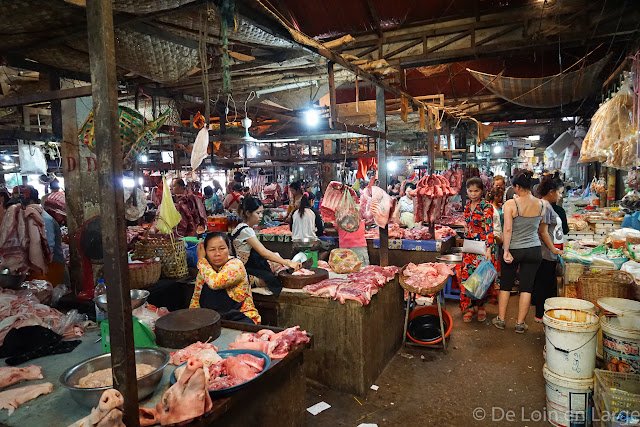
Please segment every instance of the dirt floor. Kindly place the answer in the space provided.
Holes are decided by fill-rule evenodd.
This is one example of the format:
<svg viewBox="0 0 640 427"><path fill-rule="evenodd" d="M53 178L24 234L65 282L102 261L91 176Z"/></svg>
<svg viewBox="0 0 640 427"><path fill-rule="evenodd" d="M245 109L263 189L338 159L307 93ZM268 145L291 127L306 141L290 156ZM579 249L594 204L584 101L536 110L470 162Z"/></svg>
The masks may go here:
<svg viewBox="0 0 640 427"><path fill-rule="evenodd" d="M456 301L447 301L447 310L451 313L454 323L446 355L439 349L429 349L406 346L397 353L374 384L380 388L376 391L370 389L365 396L356 396L309 385L307 395L308 407L324 400L332 407L317 415L306 414L307 426L357 426L368 423L380 426L482 426L486 425L525 426L551 425L544 421L535 421L545 417L545 382L542 374L544 337L543 325L533 322L533 306L527 318L529 329L524 335L515 333L514 328L518 297L512 295L507 317L507 329L497 330L490 321L497 313L497 305L487 305L487 322L464 323Z"/></svg>

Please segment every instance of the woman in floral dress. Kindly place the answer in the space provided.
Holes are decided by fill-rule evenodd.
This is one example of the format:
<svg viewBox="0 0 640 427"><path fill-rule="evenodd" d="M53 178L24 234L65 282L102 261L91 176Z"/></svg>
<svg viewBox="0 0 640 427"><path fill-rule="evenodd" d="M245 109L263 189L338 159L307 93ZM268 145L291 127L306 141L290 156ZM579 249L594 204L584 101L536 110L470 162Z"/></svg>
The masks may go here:
<svg viewBox="0 0 640 427"><path fill-rule="evenodd" d="M460 300L460 306L463 313L463 321L471 322L477 306L477 319L480 323L486 320L486 312L484 306L487 299L495 298L495 289L491 286L482 300L471 300L466 294L464 283L473 273L483 259L488 258L496 267L497 247L494 240L493 225L493 206L483 198L483 184L480 178L475 177L469 179L466 184L468 201L464 209L465 221L465 239L470 240L484 241L488 247L484 256L464 252L461 273L462 284Z"/></svg>

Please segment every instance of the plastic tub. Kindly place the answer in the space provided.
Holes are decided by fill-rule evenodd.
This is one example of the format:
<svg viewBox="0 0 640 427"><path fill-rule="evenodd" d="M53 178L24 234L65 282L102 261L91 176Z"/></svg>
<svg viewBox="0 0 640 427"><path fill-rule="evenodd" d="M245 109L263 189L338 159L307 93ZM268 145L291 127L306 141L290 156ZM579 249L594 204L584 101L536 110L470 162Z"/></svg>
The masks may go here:
<svg viewBox="0 0 640 427"><path fill-rule="evenodd" d="M636 329L626 328L612 323L613 318L602 317L601 321L603 340L604 354L607 370L618 372L627 373L640 374L640 330Z"/></svg>
<svg viewBox="0 0 640 427"><path fill-rule="evenodd" d="M628 299L609 297L597 299L598 306L607 312L615 314L616 316L609 319L611 324L630 329L640 329L640 302Z"/></svg>
<svg viewBox="0 0 640 427"><path fill-rule="evenodd" d="M414 319L420 316L427 315L431 315L438 316L438 306L423 306L415 309L409 314L409 323ZM452 327L452 320L451 316L447 311L442 308L442 312L443 320L445 331L445 338L448 339L450 335ZM441 343L442 337L440 336L433 340L427 342L418 340L411 336L409 329L407 331L407 337L412 341L419 344L424 344L433 345ZM440 325L438 320L438 330Z"/></svg>
<svg viewBox="0 0 640 427"><path fill-rule="evenodd" d="M553 309L575 309L579 310L586 311L593 314L597 314L596 306L592 303L586 300L576 298L556 297L545 299L544 308L545 311Z"/></svg>
<svg viewBox="0 0 640 427"><path fill-rule="evenodd" d="M574 379L561 376L554 373L545 365L543 368L543 374L546 381L546 402L548 418L549 422L553 425L561 427L586 427L591 425L592 399L594 384L593 378L583 379Z"/></svg>
<svg viewBox="0 0 640 427"><path fill-rule="evenodd" d="M557 375L574 379L584 379L593 377L593 371L595 367L597 336L600 321L596 315L585 311L573 309L552 309L545 311L543 321L545 328L546 352L546 364L550 371Z"/></svg>

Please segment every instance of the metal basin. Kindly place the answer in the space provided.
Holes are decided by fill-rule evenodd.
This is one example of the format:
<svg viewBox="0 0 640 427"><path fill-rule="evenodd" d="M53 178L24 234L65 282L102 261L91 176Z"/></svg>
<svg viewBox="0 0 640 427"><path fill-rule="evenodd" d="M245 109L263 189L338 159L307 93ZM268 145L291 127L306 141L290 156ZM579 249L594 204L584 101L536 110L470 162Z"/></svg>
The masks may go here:
<svg viewBox="0 0 640 427"><path fill-rule="evenodd" d="M145 303L150 294L150 292L146 290L130 290L130 294L132 310L139 307ZM94 298L93 300L98 307L103 311L107 312L107 297L106 293Z"/></svg>
<svg viewBox="0 0 640 427"><path fill-rule="evenodd" d="M70 390L71 396L75 401L81 405L92 408L97 406L104 391L113 387L87 388L80 388L76 387L80 379L85 376L96 371L104 369L111 368L111 354L107 353L83 361L65 371L60 377L60 381L63 386ZM138 399L141 400L150 395L155 391L163 376L163 371L170 359L169 354L164 350L152 348L139 348L135 350L136 363L140 364L143 363L148 364L156 368L154 371L138 379L137 383L138 387Z"/></svg>
<svg viewBox="0 0 640 427"><path fill-rule="evenodd" d="M448 264L460 264L462 261L462 254L447 254L449 255L444 255L437 257L437 260L443 263Z"/></svg>

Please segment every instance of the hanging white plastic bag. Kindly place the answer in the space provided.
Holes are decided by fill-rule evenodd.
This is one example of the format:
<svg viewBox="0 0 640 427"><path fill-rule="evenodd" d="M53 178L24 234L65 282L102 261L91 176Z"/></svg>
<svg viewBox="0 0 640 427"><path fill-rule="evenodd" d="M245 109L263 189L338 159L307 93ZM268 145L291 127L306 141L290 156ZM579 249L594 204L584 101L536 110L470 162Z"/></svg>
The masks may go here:
<svg viewBox="0 0 640 427"><path fill-rule="evenodd" d="M193 172L199 167L202 162L207 156L207 151L209 144L209 139L208 126L205 125L198 133L196 139L194 143L193 148L191 155L191 165Z"/></svg>
<svg viewBox="0 0 640 427"><path fill-rule="evenodd" d="M47 174L47 163L44 155L39 147L26 143L22 140L18 140L19 158L20 160L21 174L26 175L38 175Z"/></svg>

